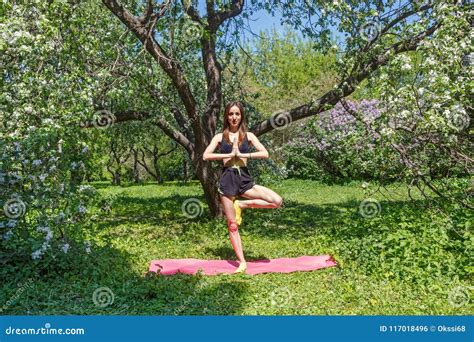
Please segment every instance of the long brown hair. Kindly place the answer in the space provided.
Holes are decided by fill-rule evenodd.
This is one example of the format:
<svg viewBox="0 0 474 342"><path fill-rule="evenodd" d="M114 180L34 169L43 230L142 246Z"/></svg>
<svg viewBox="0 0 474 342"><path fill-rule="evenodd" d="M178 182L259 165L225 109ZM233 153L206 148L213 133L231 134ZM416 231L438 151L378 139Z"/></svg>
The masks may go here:
<svg viewBox="0 0 474 342"><path fill-rule="evenodd" d="M244 109L242 105L239 101L234 101L227 104L224 111L223 130L223 136L226 141L232 144L229 138L229 126L228 117L230 110L233 106L237 106L239 108L241 115L241 120L239 126L238 133L239 131L239 137L238 141L239 145L243 141L245 136L248 131L245 113Z"/></svg>

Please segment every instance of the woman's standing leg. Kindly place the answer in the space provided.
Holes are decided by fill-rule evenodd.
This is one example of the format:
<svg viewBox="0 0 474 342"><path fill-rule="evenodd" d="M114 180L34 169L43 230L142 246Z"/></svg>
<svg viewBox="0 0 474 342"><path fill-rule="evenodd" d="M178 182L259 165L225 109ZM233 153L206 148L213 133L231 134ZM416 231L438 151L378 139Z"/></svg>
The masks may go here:
<svg viewBox="0 0 474 342"><path fill-rule="evenodd" d="M234 250L240 262L239 269L241 270L245 270L246 263L245 258L243 252L241 240L240 235L238 231L238 225L235 218L235 212L233 204L234 197L221 195L221 201L227 221L229 233L229 237Z"/></svg>

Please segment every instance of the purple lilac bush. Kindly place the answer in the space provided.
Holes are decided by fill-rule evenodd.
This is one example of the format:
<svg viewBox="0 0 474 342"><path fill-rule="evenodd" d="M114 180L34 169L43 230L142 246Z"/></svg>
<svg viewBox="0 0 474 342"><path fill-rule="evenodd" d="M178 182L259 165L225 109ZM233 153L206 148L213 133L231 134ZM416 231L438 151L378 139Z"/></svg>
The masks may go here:
<svg viewBox="0 0 474 342"><path fill-rule="evenodd" d="M376 147L378 134L375 130L375 121L381 117L383 111L378 100L363 100L359 102L353 101L346 101L349 112L339 101L333 109L323 113L319 117L305 123L300 124L301 132L297 137L288 142L286 147L288 176L293 177L329 181L334 181L347 178L356 179L371 179L380 175L381 152ZM356 119L353 114L357 115L361 120Z"/></svg>

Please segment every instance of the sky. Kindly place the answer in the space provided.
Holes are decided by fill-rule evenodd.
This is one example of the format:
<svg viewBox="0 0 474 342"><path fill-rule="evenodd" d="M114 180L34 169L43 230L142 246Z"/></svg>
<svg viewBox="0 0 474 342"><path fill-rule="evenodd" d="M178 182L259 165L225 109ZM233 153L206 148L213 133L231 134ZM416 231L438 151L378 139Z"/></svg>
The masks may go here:
<svg viewBox="0 0 474 342"><path fill-rule="evenodd" d="M279 13L277 13L273 16L265 10L260 10L252 15L250 19L247 21L253 33L258 34L263 32L261 31L269 31L273 28L280 33L284 33L285 27L280 24L281 17ZM335 29L333 27L332 31L333 37L339 41L339 42L343 42L345 39L343 35ZM205 4L205 0L198 0L198 10L201 15L206 14ZM249 32L244 32L243 35L246 39L251 39L253 35ZM408 24L418 19L414 16L408 18ZM295 30L296 33L304 40L306 39L299 31Z"/></svg>
<svg viewBox="0 0 474 342"><path fill-rule="evenodd" d="M256 34L260 33L265 30L269 31L273 28L280 33L284 33L284 27L280 23L281 16L277 13L273 16L264 10L260 10L252 15L246 22L248 23L252 32ZM198 4L199 13L202 15L206 12L205 7L205 1L199 1ZM246 36L250 37L250 34L246 34Z"/></svg>
<svg viewBox="0 0 474 342"><path fill-rule="evenodd" d="M270 31L273 26L277 31L281 32L283 31L283 27L280 23L281 16L277 13L273 16L267 12L263 10L253 14L251 20L247 20L253 32L257 33L266 30Z"/></svg>
<svg viewBox="0 0 474 342"><path fill-rule="evenodd" d="M242 33L241 37L246 43L250 43L253 39L254 35L263 33L263 31L270 32L273 27L282 36L286 28L280 23L281 19L281 15L276 10L273 16L265 10L261 10L252 14L249 19L244 19L246 23L250 28L253 33L246 31ZM205 15L206 11L206 6L204 0L198 0L198 11L200 15ZM344 41L343 36L336 30L332 30L333 36L339 40ZM299 30L290 27L303 41L308 40L308 38L303 36Z"/></svg>

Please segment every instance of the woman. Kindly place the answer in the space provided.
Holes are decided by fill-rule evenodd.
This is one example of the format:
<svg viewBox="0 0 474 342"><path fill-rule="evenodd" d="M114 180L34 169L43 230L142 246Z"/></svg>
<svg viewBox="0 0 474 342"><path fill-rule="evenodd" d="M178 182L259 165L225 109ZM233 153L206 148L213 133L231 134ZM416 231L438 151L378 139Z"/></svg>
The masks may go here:
<svg viewBox="0 0 474 342"><path fill-rule="evenodd" d="M218 189L221 201L227 221L231 243L240 263L235 273L246 272L247 266L238 229L242 219L242 209L251 208L279 208L282 203L282 198L272 190L262 186L256 185L251 176L246 165L248 159L262 159L270 157L268 152L253 133L248 132L243 106L238 102L231 102L226 107L224 113L223 132L215 135L203 155L203 160L223 160L223 167ZM249 152L250 145L254 146L258 152ZM220 153L213 153L218 145L220 145ZM237 200L238 195L249 200Z"/></svg>

